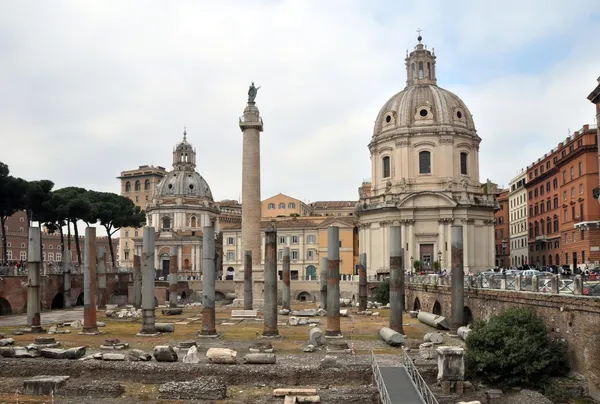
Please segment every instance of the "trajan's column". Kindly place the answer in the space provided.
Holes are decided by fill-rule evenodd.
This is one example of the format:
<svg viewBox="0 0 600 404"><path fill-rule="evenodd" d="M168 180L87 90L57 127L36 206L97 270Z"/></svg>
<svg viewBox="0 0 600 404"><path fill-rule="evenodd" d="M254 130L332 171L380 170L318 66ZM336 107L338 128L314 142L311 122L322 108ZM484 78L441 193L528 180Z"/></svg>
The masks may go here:
<svg viewBox="0 0 600 404"><path fill-rule="evenodd" d="M263 130L263 123L258 109L255 104L255 100L258 89L253 82L248 91L248 102L243 115L240 119L239 126L243 133L242 192L242 254L247 250L252 251L252 263L253 273L258 272L263 280L261 261L261 231L260 162L260 134ZM236 279L243 280L243 271L237 271Z"/></svg>

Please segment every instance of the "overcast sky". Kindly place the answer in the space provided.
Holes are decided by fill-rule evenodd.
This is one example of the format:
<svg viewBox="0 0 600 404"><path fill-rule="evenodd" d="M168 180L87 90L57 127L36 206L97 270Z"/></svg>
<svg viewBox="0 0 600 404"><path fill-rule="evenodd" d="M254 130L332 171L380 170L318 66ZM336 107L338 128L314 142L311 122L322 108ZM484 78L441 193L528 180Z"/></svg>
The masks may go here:
<svg viewBox="0 0 600 404"><path fill-rule="evenodd" d="M104 191L119 192L119 171L147 164L171 167L171 152L187 125L188 139L197 149L198 172L208 181L216 200L240 198L242 137L237 121L244 109L251 80L261 87L256 100L265 124L261 140L262 198L281 192L306 201L358 199L357 188L371 173L368 147L376 114L388 98L405 87L404 53L416 45L417 28L421 28L425 44L436 49L438 84L460 95L472 112L481 141L481 182L487 178L504 185L518 172L586 123L594 123L595 107L586 99L600 75L600 5L597 0L411 1L344 0L134 1L7 1L0 1L0 160L10 165L12 174L29 180L45 178L55 181L57 188L72 185Z"/></svg>

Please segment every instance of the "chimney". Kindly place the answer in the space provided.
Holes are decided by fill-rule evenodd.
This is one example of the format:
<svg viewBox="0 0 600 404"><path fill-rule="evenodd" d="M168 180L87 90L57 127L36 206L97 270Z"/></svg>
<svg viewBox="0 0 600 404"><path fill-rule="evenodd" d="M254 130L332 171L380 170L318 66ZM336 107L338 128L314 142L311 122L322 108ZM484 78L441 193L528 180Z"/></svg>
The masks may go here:
<svg viewBox="0 0 600 404"><path fill-rule="evenodd" d="M584 133L589 131L589 124L585 124L583 127L583 131Z"/></svg>

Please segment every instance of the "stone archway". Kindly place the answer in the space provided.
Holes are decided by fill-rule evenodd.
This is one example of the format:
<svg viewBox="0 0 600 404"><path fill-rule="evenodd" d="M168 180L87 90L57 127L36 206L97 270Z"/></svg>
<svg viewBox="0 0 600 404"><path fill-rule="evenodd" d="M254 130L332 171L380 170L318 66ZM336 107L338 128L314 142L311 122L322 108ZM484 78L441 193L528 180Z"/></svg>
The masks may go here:
<svg viewBox="0 0 600 404"><path fill-rule="evenodd" d="M436 315L442 315L442 311L441 304L437 301L436 300L433 306L432 313Z"/></svg>
<svg viewBox="0 0 600 404"><path fill-rule="evenodd" d="M465 306L463 309L463 326L467 326L468 325L473 324L473 316L472 312L468 306Z"/></svg>
<svg viewBox="0 0 600 404"><path fill-rule="evenodd" d="M84 294L82 291L78 296L76 300L75 306L83 306L84 304Z"/></svg>
<svg viewBox="0 0 600 404"><path fill-rule="evenodd" d="M222 301L226 299L226 295L223 293L219 291L216 291L215 294L215 301Z"/></svg>
<svg viewBox="0 0 600 404"><path fill-rule="evenodd" d="M296 300L302 302L308 302L313 300L313 298L311 294L308 292L304 291L299 293L298 294Z"/></svg>
<svg viewBox="0 0 600 404"><path fill-rule="evenodd" d="M414 301L413 307L413 311L420 311L421 307L420 301L418 297L416 297Z"/></svg>
<svg viewBox="0 0 600 404"><path fill-rule="evenodd" d="M51 310L60 309L64 308L64 295L61 293L57 293L53 299L51 303Z"/></svg>
<svg viewBox="0 0 600 404"><path fill-rule="evenodd" d="M12 314L12 308L9 302L5 298L1 297L0 298L0 316Z"/></svg>

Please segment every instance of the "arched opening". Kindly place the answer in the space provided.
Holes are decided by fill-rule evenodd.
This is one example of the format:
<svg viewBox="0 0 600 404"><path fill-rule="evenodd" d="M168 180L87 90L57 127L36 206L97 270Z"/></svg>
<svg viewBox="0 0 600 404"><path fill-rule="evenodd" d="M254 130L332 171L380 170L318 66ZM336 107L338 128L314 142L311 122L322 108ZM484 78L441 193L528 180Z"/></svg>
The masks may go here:
<svg viewBox="0 0 600 404"><path fill-rule="evenodd" d="M421 307L420 301L418 297L416 298L415 298L413 306L413 311L420 311Z"/></svg>
<svg viewBox="0 0 600 404"><path fill-rule="evenodd" d="M131 190L131 184L128 180L125 184L125 192L130 192Z"/></svg>
<svg viewBox="0 0 600 404"><path fill-rule="evenodd" d="M83 306L84 304L84 294L82 291L78 296L77 300L76 301L75 306Z"/></svg>
<svg viewBox="0 0 600 404"><path fill-rule="evenodd" d="M473 316L471 311L469 307L467 306L466 305L463 309L463 326L467 326L468 325L473 324Z"/></svg>
<svg viewBox="0 0 600 404"><path fill-rule="evenodd" d="M187 297L186 293L185 291L181 293L181 299L182 301L186 299Z"/></svg>
<svg viewBox="0 0 600 404"><path fill-rule="evenodd" d="M226 280L233 280L235 271L233 267L228 267L227 269L226 276Z"/></svg>
<svg viewBox="0 0 600 404"><path fill-rule="evenodd" d="M53 299L51 304L51 308L52 310L56 309L60 309L64 308L64 297L62 293L57 293Z"/></svg>
<svg viewBox="0 0 600 404"><path fill-rule="evenodd" d="M195 216L193 216L191 217L190 226L193 228L197 227L197 220Z"/></svg>
<svg viewBox="0 0 600 404"><path fill-rule="evenodd" d="M144 190L149 190L150 188L150 180L148 179L146 179L144 183Z"/></svg>
<svg viewBox="0 0 600 404"><path fill-rule="evenodd" d="M312 296L307 292L300 292L297 296L297 300L301 302L305 302L312 301Z"/></svg>
<svg viewBox="0 0 600 404"><path fill-rule="evenodd" d="M382 166L383 178L389 178L390 176L391 170L390 161L390 157L388 156L384 156L382 160Z"/></svg>
<svg viewBox="0 0 600 404"><path fill-rule="evenodd" d="M185 258L183 264L185 270L190 269L190 263L189 259Z"/></svg>
<svg viewBox="0 0 600 404"><path fill-rule="evenodd" d="M442 313L441 305L437 300L434 304L433 308L432 313L436 315L441 315Z"/></svg>
<svg viewBox="0 0 600 404"><path fill-rule="evenodd" d="M0 297L0 316L12 314L12 309L10 303L4 298Z"/></svg>
<svg viewBox="0 0 600 404"><path fill-rule="evenodd" d="M135 183L135 191L140 191L141 189L140 181L138 180L136 180Z"/></svg>
<svg viewBox="0 0 600 404"><path fill-rule="evenodd" d="M226 296L222 292L218 291L216 291L215 294L215 301L221 301L225 300Z"/></svg>
<svg viewBox="0 0 600 404"><path fill-rule="evenodd" d="M163 217L162 222L162 229L165 230L169 230L170 228L170 224L171 222L169 217Z"/></svg>

